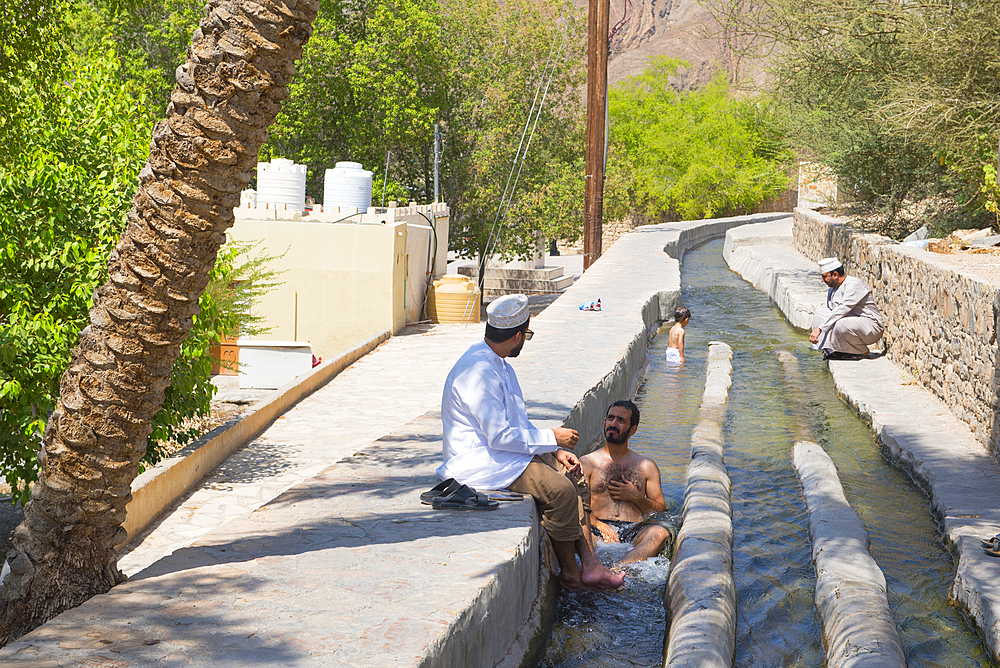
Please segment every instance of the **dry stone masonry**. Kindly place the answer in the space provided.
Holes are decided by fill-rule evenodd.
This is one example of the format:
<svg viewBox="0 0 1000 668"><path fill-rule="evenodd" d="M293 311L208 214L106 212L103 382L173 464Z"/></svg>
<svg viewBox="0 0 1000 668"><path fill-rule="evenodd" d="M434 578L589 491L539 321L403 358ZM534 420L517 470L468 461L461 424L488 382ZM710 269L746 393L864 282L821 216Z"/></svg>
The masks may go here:
<svg viewBox="0 0 1000 668"><path fill-rule="evenodd" d="M888 238L859 232L840 221L811 211L797 209L794 217L793 236L796 249L811 260L835 255L844 260L848 273L859 276L873 291L886 320L885 344L889 358L912 373L918 382L944 401L955 415L970 426L977 439L995 454L1000 450L1000 431L998 423L998 377L997 322L1000 306L1000 281L976 275L943 257L919 249L901 246Z"/></svg>

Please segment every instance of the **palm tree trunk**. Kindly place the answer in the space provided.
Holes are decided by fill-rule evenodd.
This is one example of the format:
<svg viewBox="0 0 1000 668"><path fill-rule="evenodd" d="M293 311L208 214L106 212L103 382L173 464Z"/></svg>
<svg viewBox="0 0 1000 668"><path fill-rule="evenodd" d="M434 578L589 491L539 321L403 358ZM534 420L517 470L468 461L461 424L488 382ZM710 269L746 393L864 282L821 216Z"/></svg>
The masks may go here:
<svg viewBox="0 0 1000 668"><path fill-rule="evenodd" d="M288 92L286 87L310 33L320 0L211 0L187 54L187 62L177 70L177 83L165 119L154 128L150 157L142 172L126 230L109 259L109 281L95 291L90 320L62 378L60 400L49 419L39 455L41 471L6 561L10 572L0 588L0 644L6 644L49 619L124 580L114 551L126 538L122 523L152 418L161 405L181 342L186 338L227 228L232 225L242 190L253 175L260 147Z"/></svg>

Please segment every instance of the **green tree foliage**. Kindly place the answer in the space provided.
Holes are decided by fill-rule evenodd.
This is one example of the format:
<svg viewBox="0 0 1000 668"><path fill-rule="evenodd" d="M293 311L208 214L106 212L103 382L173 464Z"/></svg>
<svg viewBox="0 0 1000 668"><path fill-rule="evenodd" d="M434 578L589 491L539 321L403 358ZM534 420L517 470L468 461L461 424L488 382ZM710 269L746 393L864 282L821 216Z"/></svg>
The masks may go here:
<svg viewBox="0 0 1000 668"><path fill-rule="evenodd" d="M151 121L161 118L175 83L175 69L183 63L185 52L200 18L204 15L205 1L199 0L65 0L64 8L66 41L75 53L84 57L107 40L113 41L120 64L120 77L144 92L144 114Z"/></svg>
<svg viewBox="0 0 1000 668"><path fill-rule="evenodd" d="M22 122L26 119L25 110L18 102L17 94L26 82L45 92L44 84L53 80L54 74L58 71L64 54L59 37L64 33L65 25L57 10L57 0L19 0L0 4L0 160L4 159L12 147L11 143L20 131ZM43 93L42 100L47 101L50 96Z"/></svg>
<svg viewBox="0 0 1000 668"><path fill-rule="evenodd" d="M65 72L59 95L49 99L35 87L41 84L25 78L14 90L24 119L17 141L18 153L0 167L0 323L0 465L8 482L23 494L25 483L35 479L35 455L47 417L57 399L59 380L81 328L85 326L93 290L104 278L106 256L112 249L145 154L143 148L148 128L138 120L136 99L117 79L117 61L110 50L83 62L73 59Z"/></svg>
<svg viewBox="0 0 1000 668"><path fill-rule="evenodd" d="M551 76L546 102L520 177L518 196L510 209L498 251L508 255L523 254L533 247L535 232L566 224L539 217L538 191L545 191L553 179L562 178L583 152L576 133L580 109L578 86L582 80L580 24L571 6L552 0L516 0L499 4L488 0L325 0L291 90L291 98L276 122L265 157L288 157L309 165L308 191L321 197L324 171L340 160L355 160L375 172L376 202L381 195L384 162L390 150L388 199L431 201L433 194L433 126L439 122L443 136L441 191L452 210L450 247L469 257L485 248L533 100Z"/></svg>
<svg viewBox="0 0 1000 668"><path fill-rule="evenodd" d="M330 0L322 3L313 34L290 88L291 97L272 129L267 157L292 157L310 167L307 190L318 199L322 199L324 171L340 160L358 161L381 176L387 151L392 151L391 179L403 187L394 193L427 201L433 184L427 156L433 142L433 125L446 101L447 87L442 78L445 59L440 22L431 0L358 1Z"/></svg>
<svg viewBox="0 0 1000 668"><path fill-rule="evenodd" d="M307 193L321 201L325 171L343 159L358 162L374 172L375 200L410 201L431 201L433 194L433 135L435 122L442 128L443 148L440 180L442 197L451 207L452 247L465 255L476 255L486 246L514 157L538 87L551 76L547 97L518 185L518 194L508 211L497 251L511 257L532 250L536 233L567 238L578 234L583 219L578 204L582 193L582 143L579 90L583 75L582 21L566 0L515 0L501 4L486 0L324 0L309 43L289 88L291 96L270 131L271 139L260 154L262 160L285 156L308 166ZM166 104L175 69L201 13L202 0L136 0L122 5L90 0L73 0L69 23L75 49L82 53L105 39L113 39L122 60L122 76L146 92L147 116L153 119ZM579 194L572 198L570 184L579 182ZM391 152L387 183L384 174L386 156ZM545 69L551 55L554 65Z"/></svg>
<svg viewBox="0 0 1000 668"><path fill-rule="evenodd" d="M447 167L443 186L453 213L451 248L466 256L482 255L497 221L495 247L504 258L527 255L535 250L536 236L565 236L560 232L569 225L582 225L582 160L584 144L580 90L584 77L583 27L573 7L557 2L518 0L500 4L478 0L451 0L443 5L446 33L452 56L453 105L445 117ZM511 174L511 167L523 140L523 158L514 174L518 188L507 211L497 215ZM567 199L578 203L569 210Z"/></svg>
<svg viewBox="0 0 1000 668"><path fill-rule="evenodd" d="M112 45L82 57L67 52L61 64L55 95L44 89L52 84L25 77L9 87L22 119L15 137L4 133L5 161L0 167L0 467L16 498L26 499L27 485L36 478L36 456L47 419L57 400L60 379L81 330L87 324L94 288L106 279L106 259L117 242L148 148L150 125L146 118L143 89L126 78ZM259 260L237 262L247 249L234 248L222 253L213 276L213 287L202 296L200 313L172 373L166 401L154 420L145 462L154 462L163 454L157 444L167 439L184 443L195 435L184 423L187 418L207 414L214 389L210 382L211 362L206 349L224 334L235 334L241 324L247 326L245 301L273 281ZM232 295L221 289L240 279L257 279Z"/></svg>
<svg viewBox="0 0 1000 668"><path fill-rule="evenodd" d="M936 0L908 4L893 0L820 0L806 4L789 0L706 0L724 27L732 46L745 56L766 58L769 66L768 88L775 99L781 99L788 110L787 127L798 149L832 165L851 194L888 212L883 233L906 233L892 224L898 210L909 201L932 195L950 195L962 208L963 226L983 222L983 164L996 161L1000 104L996 103L1000 92L1000 9L990 0ZM956 221L941 221L945 227Z"/></svg>
<svg viewBox="0 0 1000 668"><path fill-rule="evenodd" d="M769 106L760 101L731 99L727 80L721 73L700 90L678 91L670 82L686 62L657 56L645 71L614 86L609 93L612 144L608 172L627 175L618 188L610 189L606 196L611 214L632 210L645 216L678 219L704 218L744 212L786 187L789 152L783 147L783 138Z"/></svg>

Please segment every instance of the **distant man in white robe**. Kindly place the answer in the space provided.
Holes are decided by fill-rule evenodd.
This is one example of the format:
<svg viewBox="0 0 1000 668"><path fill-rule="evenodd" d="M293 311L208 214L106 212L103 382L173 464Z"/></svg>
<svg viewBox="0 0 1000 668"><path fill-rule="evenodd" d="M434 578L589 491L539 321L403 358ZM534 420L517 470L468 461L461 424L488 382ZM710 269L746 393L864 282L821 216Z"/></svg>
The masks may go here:
<svg viewBox="0 0 1000 668"><path fill-rule="evenodd" d="M859 359L869 354L869 346L879 341L884 333L883 317L870 290L860 279L847 275L840 259L830 257L820 260L819 265L822 280L829 288L825 307L816 310L809 339L815 349L822 350L826 359Z"/></svg>
<svg viewBox="0 0 1000 668"><path fill-rule="evenodd" d="M607 589L621 586L624 577L605 568L595 556L590 538L589 512L589 493L579 460L570 449L579 440L576 430L561 428L538 430L528 420L524 399L515 372L505 359L518 356L525 342L532 338L527 296L521 294L499 297L489 305L485 338L468 349L455 365L447 378L442 395L443 463L436 471L441 480L451 478L476 489L507 489L532 496L540 510L542 524L550 539L560 565L559 582L567 589Z"/></svg>

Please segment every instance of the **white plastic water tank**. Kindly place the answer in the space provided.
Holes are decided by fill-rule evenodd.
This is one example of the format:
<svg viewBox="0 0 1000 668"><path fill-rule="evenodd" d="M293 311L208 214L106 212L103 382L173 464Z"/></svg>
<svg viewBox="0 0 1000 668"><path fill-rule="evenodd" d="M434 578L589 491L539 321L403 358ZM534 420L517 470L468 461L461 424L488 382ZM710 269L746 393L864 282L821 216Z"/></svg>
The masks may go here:
<svg viewBox="0 0 1000 668"><path fill-rule="evenodd" d="M257 200L257 192L253 189L246 189L241 192L241 199L240 206L243 208L256 208Z"/></svg>
<svg viewBox="0 0 1000 668"><path fill-rule="evenodd" d="M326 169L324 187L324 208L329 211L334 207L349 208L355 208L362 212L366 212L371 205L372 193L372 172L363 169L360 163L344 161L336 163L335 169Z"/></svg>
<svg viewBox="0 0 1000 668"><path fill-rule="evenodd" d="M257 208L263 208L267 205L285 205L289 209L293 209L303 212L305 205L305 185L307 169L305 165L296 164L291 160L276 158L269 163L259 162L257 168Z"/></svg>

